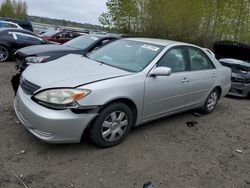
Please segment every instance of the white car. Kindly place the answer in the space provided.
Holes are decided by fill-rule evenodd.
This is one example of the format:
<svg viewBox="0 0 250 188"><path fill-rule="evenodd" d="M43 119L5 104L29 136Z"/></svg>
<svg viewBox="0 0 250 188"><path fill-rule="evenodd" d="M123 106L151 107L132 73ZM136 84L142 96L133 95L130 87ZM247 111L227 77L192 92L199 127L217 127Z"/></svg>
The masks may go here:
<svg viewBox="0 0 250 188"><path fill-rule="evenodd" d="M12 22L4 21L0 20L0 28L11 28L24 29L21 27L17 24Z"/></svg>

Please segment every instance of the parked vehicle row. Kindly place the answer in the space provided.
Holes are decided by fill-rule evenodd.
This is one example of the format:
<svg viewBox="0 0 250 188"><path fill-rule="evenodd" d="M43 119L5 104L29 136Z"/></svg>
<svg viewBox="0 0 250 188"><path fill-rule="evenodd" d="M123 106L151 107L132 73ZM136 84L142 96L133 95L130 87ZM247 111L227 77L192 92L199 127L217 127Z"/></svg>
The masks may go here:
<svg viewBox="0 0 250 188"><path fill-rule="evenodd" d="M71 40L82 35L84 33L74 32L76 31L65 30L61 30L57 29L55 30L50 30L40 35L40 37L46 40L51 41L52 41L62 44Z"/></svg>
<svg viewBox="0 0 250 188"><path fill-rule="evenodd" d="M45 44L50 44L51 42L45 40L31 32L26 30L13 28L14 29L6 28L1 28L0 31L0 62L6 61L13 56L14 53L19 49L27 46Z"/></svg>
<svg viewBox="0 0 250 188"><path fill-rule="evenodd" d="M68 54L76 54L85 55L90 52L96 50L102 46L103 46L108 43L117 39L118 39L118 37L106 35L83 35L61 45L59 44L54 44L30 46L19 50L15 53L15 59L18 67L22 70L24 70L29 64L36 63L43 63L57 59Z"/></svg>
<svg viewBox="0 0 250 188"><path fill-rule="evenodd" d="M80 141L84 132L87 131L93 143L100 147L111 147L121 142L128 134L131 128L147 122L191 109L199 109L205 113L212 113L219 99L227 94L231 86L231 69L221 65L208 50L194 45L166 40L142 38L127 38L113 41L84 55L72 54L44 63L31 64L23 73L20 80L20 85L15 99L14 108L19 119L27 130L43 141L51 143L76 143Z"/></svg>
<svg viewBox="0 0 250 188"><path fill-rule="evenodd" d="M89 44L87 43L87 39L79 39L76 41L71 42L70 40L81 35L71 31L64 31L58 30L54 31L54 30L39 36L29 31L17 28L0 28L0 62L6 61L13 57L14 53L18 50L24 47L31 46L32 50L31 53L35 53L36 49L38 49L39 53L55 51L56 47L60 52L56 55L60 56L61 51L62 52L61 56L66 54L68 50L77 53L81 52L75 52L80 49L80 51L86 48L92 46L87 46L92 44L89 38ZM100 35L92 36L92 41L95 45L95 41L100 43L103 40L99 41ZM63 43L66 41L70 42L62 46L57 45L60 43ZM50 37L48 37L47 33L57 33ZM63 34L68 34L71 38L65 38ZM42 46L33 47L35 45L46 45ZM28 54L26 55L37 55L35 54ZM55 57L50 57L52 58L48 60L51 60ZM54 43L54 46L50 45ZM107 41L109 40L107 36Z"/></svg>

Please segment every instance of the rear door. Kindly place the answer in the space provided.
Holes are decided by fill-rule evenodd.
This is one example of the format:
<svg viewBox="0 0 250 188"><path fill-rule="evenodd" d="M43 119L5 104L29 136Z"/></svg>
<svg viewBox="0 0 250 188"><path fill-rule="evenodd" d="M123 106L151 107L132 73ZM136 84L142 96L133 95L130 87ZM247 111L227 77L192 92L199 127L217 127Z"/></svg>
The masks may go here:
<svg viewBox="0 0 250 188"><path fill-rule="evenodd" d="M170 113L180 110L184 108L186 103L188 88L189 84L188 79L189 72L188 71L188 65L185 48L183 47L175 47L166 52L161 59L157 64L158 67L168 67L172 69L172 74L169 76L162 76L152 77L150 76L146 77L145 84L144 110L143 117L144 120L155 118L155 117Z"/></svg>
<svg viewBox="0 0 250 188"><path fill-rule="evenodd" d="M215 67L210 59L201 49L194 47L187 47L189 57L190 67L189 82L189 86L187 98L187 107L195 106L198 105L202 104L207 97L208 97L209 93L213 88L215 84L217 75L217 71L216 71Z"/></svg>

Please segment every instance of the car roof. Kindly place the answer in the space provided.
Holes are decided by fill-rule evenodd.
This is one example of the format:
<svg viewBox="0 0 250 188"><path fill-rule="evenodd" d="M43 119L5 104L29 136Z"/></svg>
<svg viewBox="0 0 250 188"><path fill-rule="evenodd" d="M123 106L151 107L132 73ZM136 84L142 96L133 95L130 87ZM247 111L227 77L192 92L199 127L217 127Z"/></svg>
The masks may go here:
<svg viewBox="0 0 250 188"><path fill-rule="evenodd" d="M119 37L114 35L104 34L106 35L102 34L87 34L88 36L92 36L97 37L101 39L106 38L117 38L117 39L121 37Z"/></svg>
<svg viewBox="0 0 250 188"><path fill-rule="evenodd" d="M182 43L180 42L174 41L162 39L148 38L127 38L125 39L139 42L151 43L152 44L164 46L168 46L169 44L176 43Z"/></svg>

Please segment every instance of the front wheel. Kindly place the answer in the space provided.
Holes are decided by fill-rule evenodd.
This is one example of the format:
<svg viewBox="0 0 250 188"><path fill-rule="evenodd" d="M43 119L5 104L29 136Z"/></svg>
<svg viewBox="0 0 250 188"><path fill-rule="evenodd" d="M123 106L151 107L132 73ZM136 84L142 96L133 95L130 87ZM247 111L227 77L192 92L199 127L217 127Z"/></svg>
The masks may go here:
<svg viewBox="0 0 250 188"><path fill-rule="evenodd" d="M201 110L202 112L206 114L210 114L213 111L217 104L219 97L219 93L218 89L215 88L209 95L202 109Z"/></svg>
<svg viewBox="0 0 250 188"><path fill-rule="evenodd" d="M9 54L10 54L8 49L4 46L0 45L0 62L3 62L8 60L9 58Z"/></svg>
<svg viewBox="0 0 250 188"><path fill-rule="evenodd" d="M100 147L104 147L104 148L113 146L118 144L126 137L130 130L132 126L133 120L133 115L131 109L126 105L122 103L114 103L109 105L102 110L99 115L95 120L90 130L90 137L92 141L96 146Z"/></svg>

